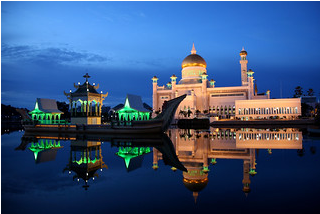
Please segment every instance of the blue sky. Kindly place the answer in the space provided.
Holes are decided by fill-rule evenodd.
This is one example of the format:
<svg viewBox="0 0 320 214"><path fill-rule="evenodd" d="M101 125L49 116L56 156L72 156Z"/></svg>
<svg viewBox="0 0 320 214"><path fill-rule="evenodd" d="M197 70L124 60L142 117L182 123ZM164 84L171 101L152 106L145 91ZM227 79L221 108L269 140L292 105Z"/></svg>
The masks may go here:
<svg viewBox="0 0 320 214"><path fill-rule="evenodd" d="M244 45L248 53L248 68L254 70L259 92L264 92L269 89L273 98L284 97L292 97L294 88L299 85L305 90L313 87L318 97L320 90L320 35L320 2L1 2L1 103L20 107L33 108L36 97L56 99L60 101L68 101L62 91L74 90L73 83L84 82L83 75L87 72L91 75L90 82L100 84L99 90L110 93L103 104L113 106L124 101L126 93L140 94L145 102L152 105L152 84L151 79L155 74L159 79L159 85L166 84L174 73L181 79L181 62L188 55L194 42L198 53L207 61L208 78L216 80L216 86L240 86L240 74L239 53Z"/></svg>

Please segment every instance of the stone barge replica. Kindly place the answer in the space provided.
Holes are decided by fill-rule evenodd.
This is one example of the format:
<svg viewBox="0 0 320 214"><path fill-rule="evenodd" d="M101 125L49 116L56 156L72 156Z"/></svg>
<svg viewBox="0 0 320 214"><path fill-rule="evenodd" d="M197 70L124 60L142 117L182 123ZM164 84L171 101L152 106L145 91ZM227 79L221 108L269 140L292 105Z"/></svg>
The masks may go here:
<svg viewBox="0 0 320 214"><path fill-rule="evenodd" d="M89 76L87 73L84 77L86 78L86 82L81 85L74 84L74 88L78 89L74 92L66 93L65 94L69 100L71 116L71 124L64 123L59 119L62 112L58 110L55 100L47 99L37 99L35 109L29 113L33 116L29 120L29 124L25 124L24 127L26 132L44 132L88 134L147 134L162 133L166 131L170 125L174 117L176 110L181 102L185 99L186 94L168 101L164 107L162 112L154 118L149 120L150 112L144 112L145 109L142 106L141 97L133 95L128 95L125 102L124 108L119 110L120 120L112 122L108 124L101 124L101 109L103 100L107 97L108 93L104 94L97 92L99 85L95 86L95 84L91 85L88 81Z"/></svg>

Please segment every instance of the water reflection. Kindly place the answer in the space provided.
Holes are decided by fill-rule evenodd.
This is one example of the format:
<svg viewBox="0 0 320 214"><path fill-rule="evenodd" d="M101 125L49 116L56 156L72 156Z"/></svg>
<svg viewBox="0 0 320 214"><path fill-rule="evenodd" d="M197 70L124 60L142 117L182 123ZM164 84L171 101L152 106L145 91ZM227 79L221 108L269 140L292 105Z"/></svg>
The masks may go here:
<svg viewBox="0 0 320 214"><path fill-rule="evenodd" d="M60 146L60 141L53 140L49 139L39 139L38 142L31 142L31 144L29 148L28 149L34 153L34 157L36 164L55 160L57 152L60 149L64 147L62 146Z"/></svg>
<svg viewBox="0 0 320 214"><path fill-rule="evenodd" d="M209 184L209 176L215 169L214 165L219 164L219 160L224 159L242 160L242 187L239 188L247 195L251 190L250 186L252 178L258 173L256 155L259 150L265 150L270 156L273 150L278 149L294 149L303 154L302 137L302 132L297 129L292 128L280 129L216 129L212 128L209 130L193 130L171 129L165 134L157 136L133 135L112 136L108 135L69 135L44 133L32 134L25 133L20 144L15 150L24 150L33 152L36 163L40 163L55 160L57 152L62 149L67 149L60 145L66 141L70 141L70 151L69 160L62 172L68 172L73 179L84 183L83 187L87 190L89 186L89 181L99 177L99 173L104 169L108 169L107 165L104 163L102 153L103 146L117 147L116 158L123 158L124 166L128 172L141 168L144 156L153 152L152 169L157 170L160 166L159 161L163 161L165 164L170 166L173 171L179 170L182 174L182 181L185 187L190 190L196 202L200 192ZM102 146L103 142L110 142L106 143Z"/></svg>
<svg viewBox="0 0 320 214"><path fill-rule="evenodd" d="M128 172L132 171L141 167L144 155L150 153L151 151L150 147L124 147L122 146L118 148L118 153L117 151L116 155L124 159L125 165Z"/></svg>
<svg viewBox="0 0 320 214"><path fill-rule="evenodd" d="M172 143L169 137L164 134L158 136L140 135L123 135L119 136L109 135L75 135L52 133L25 133L22 138L21 143L15 150L28 150L33 152L36 163L40 163L55 160L56 155L58 150L62 148L61 142L70 141L70 150L69 161L63 171L73 175L72 179L78 181L83 180L84 184L83 186L86 191L89 186L88 182L99 177L98 172L108 168L106 164L104 163L102 153L102 146L103 142L110 142L110 147L117 147L118 151L114 154L116 155L124 160L125 166L128 172L135 170L141 167L144 155L152 152L152 148L163 155L162 157L166 165L169 165L173 168L185 171L187 170L181 163L177 157Z"/></svg>
<svg viewBox="0 0 320 214"><path fill-rule="evenodd" d="M209 164L213 165L217 164L219 159L238 159L243 161L243 169L242 190L246 195L251 191L250 187L251 177L257 174L256 164L256 154L259 149L266 149L270 155L273 149L293 149L302 150L302 132L297 129L292 128L282 129L218 129L211 128L210 130L186 130L174 129L167 131L170 137L174 146L176 154L183 165L187 168L187 172L183 172L183 183L187 189L191 191L196 202L200 191L204 189L208 184L208 174L210 173ZM162 159L162 155L154 149L154 156L153 165L158 167L158 162Z"/></svg>
<svg viewBox="0 0 320 214"><path fill-rule="evenodd" d="M77 140L71 141L71 145L69 162L63 172L69 171L69 173L74 172L73 180L77 179L78 182L81 178L85 182L84 189L87 190L89 186L88 182L92 177L92 181L99 176L97 172L98 170L102 171L103 168L107 169L107 165L103 162L102 158L101 147L101 142L99 141Z"/></svg>

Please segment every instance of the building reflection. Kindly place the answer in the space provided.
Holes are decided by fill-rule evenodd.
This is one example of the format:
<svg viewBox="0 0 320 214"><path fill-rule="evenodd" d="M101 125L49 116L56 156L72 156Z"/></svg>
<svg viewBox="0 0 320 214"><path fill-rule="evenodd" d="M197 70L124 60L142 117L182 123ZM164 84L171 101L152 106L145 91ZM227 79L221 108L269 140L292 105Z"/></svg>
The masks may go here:
<svg viewBox="0 0 320 214"><path fill-rule="evenodd" d="M57 152L60 149L64 147L60 145L60 141L58 139L57 141L53 139L38 139L37 142L31 142L31 144L29 148L28 149L34 153L34 157L36 164L55 160Z"/></svg>
<svg viewBox="0 0 320 214"><path fill-rule="evenodd" d="M115 154L120 157L124 160L127 171L128 172L132 171L141 167L142 165L144 155L150 153L151 151L150 147L126 147L122 146L118 148L118 152Z"/></svg>
<svg viewBox="0 0 320 214"><path fill-rule="evenodd" d="M74 173L73 180L77 179L79 182L81 178L85 182L84 189L87 190L89 186L87 182L91 179L93 180L99 176L98 171L102 171L104 168L107 169L107 165L103 161L101 149L101 141L75 140L75 141L71 141L69 162L63 172L69 171L69 174Z"/></svg>
<svg viewBox="0 0 320 214"><path fill-rule="evenodd" d="M36 136L23 136L21 140L21 142L19 146L14 149L17 150L21 150L23 151L27 149L29 151L33 152L34 156L35 163L37 164L45 162L54 161L56 158L57 152L64 147L60 145L60 140L56 138L49 137L47 136L43 138L40 138Z"/></svg>
<svg viewBox="0 0 320 214"><path fill-rule="evenodd" d="M302 132L293 128L279 129L219 129L210 128L210 130L204 130L172 129L168 130L167 135L155 136L128 136L88 135L84 136L78 135L56 135L48 134L24 135L21 143L15 150L23 150L27 149L33 151L36 162L42 162L54 160L57 152L62 148L60 141L70 140L70 151L69 160L63 172L69 172L73 179L78 181L82 180L84 189L88 189L90 182L99 176L99 172L108 167L103 160L101 142L110 142L110 147L116 146L118 149L115 155L124 159L124 165L128 172L140 168L143 160L143 156L153 151L153 164L152 168L155 170L159 168L159 161L162 160L165 164L170 166L173 171L180 170L183 176L182 181L186 188L191 191L193 196L196 201L201 191L204 190L209 183L209 175L214 170L213 165L219 164L219 160L225 159L242 160L243 164L242 179L242 190L246 195L251 191L250 186L252 178L258 173L256 166L256 155L258 150L264 150L271 155L273 150L278 149L294 149L298 151L302 151Z"/></svg>
<svg viewBox="0 0 320 214"><path fill-rule="evenodd" d="M175 149L176 154L181 162L186 168L188 172L183 172L183 183L187 189L191 191L196 202L199 192L205 188L208 184L208 174L210 173L209 164L213 165L218 164L219 159L238 159L243 161L243 169L242 190L246 195L251 191L250 187L251 177L257 174L256 163L256 157L257 149L265 149L270 155L273 149L302 149L302 133L297 129L292 128L282 129L242 129L238 130L232 129L218 129L210 128L210 130L203 131L174 129L168 131L168 134L172 141ZM153 168L156 169L159 167L158 163L162 158L161 154L154 148L153 163Z"/></svg>
<svg viewBox="0 0 320 214"><path fill-rule="evenodd" d="M176 155L173 145L169 137L165 134L157 135L121 135L117 136L111 135L77 135L46 133L25 133L19 146L14 150L25 150L27 149L33 151L36 159L39 159L39 154L45 151L55 151L55 155L62 146L60 146L60 141L70 141L70 151L69 160L62 172L68 172L73 179L79 181L84 182L83 186L86 191L89 187L89 183L99 176L99 172L107 169L107 165L104 163L102 153L102 142L110 142L110 147L117 147L118 151L114 154L123 159L128 172L141 168L144 155L152 152L152 148L155 147L157 152L161 152L163 155L162 157L165 163L175 169L187 171L185 167L181 163Z"/></svg>

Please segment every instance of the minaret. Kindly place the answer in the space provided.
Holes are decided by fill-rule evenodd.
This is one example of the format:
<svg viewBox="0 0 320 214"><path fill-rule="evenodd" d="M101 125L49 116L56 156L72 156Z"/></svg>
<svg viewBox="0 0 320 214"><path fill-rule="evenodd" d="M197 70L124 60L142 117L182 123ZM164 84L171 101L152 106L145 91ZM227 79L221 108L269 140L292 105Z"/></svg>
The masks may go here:
<svg viewBox="0 0 320 214"><path fill-rule="evenodd" d="M157 95L157 83L158 79L155 75L152 79L153 83L153 113L158 110Z"/></svg>
<svg viewBox="0 0 320 214"><path fill-rule="evenodd" d="M254 72L250 69L249 70L247 73L247 77L248 81L247 84L249 85L248 98L250 101L254 96L254 80L253 76Z"/></svg>
<svg viewBox="0 0 320 214"><path fill-rule="evenodd" d="M203 107L202 111L204 110L208 110L208 105L207 90L208 82L207 78L208 74L207 76L206 72L203 72L201 76L202 78L202 99Z"/></svg>
<svg viewBox="0 0 320 214"><path fill-rule="evenodd" d="M256 79L254 86L255 90L255 94L257 97L258 94L257 81Z"/></svg>
<svg viewBox="0 0 320 214"><path fill-rule="evenodd" d="M215 86L215 82L212 78L210 81L210 87L214 88Z"/></svg>
<svg viewBox="0 0 320 214"><path fill-rule="evenodd" d="M240 53L240 57L241 57L240 61L241 67L241 79L242 85L247 85L248 82L247 77L247 64L248 62L246 58L247 54L247 52L243 49L245 48L243 48Z"/></svg>
<svg viewBox="0 0 320 214"><path fill-rule="evenodd" d="M171 99L175 98L176 83L176 80L177 78L175 74L174 74L169 78L171 78L172 88L172 90Z"/></svg>
<svg viewBox="0 0 320 214"><path fill-rule="evenodd" d="M266 94L268 99L270 99L270 90L267 90Z"/></svg>

